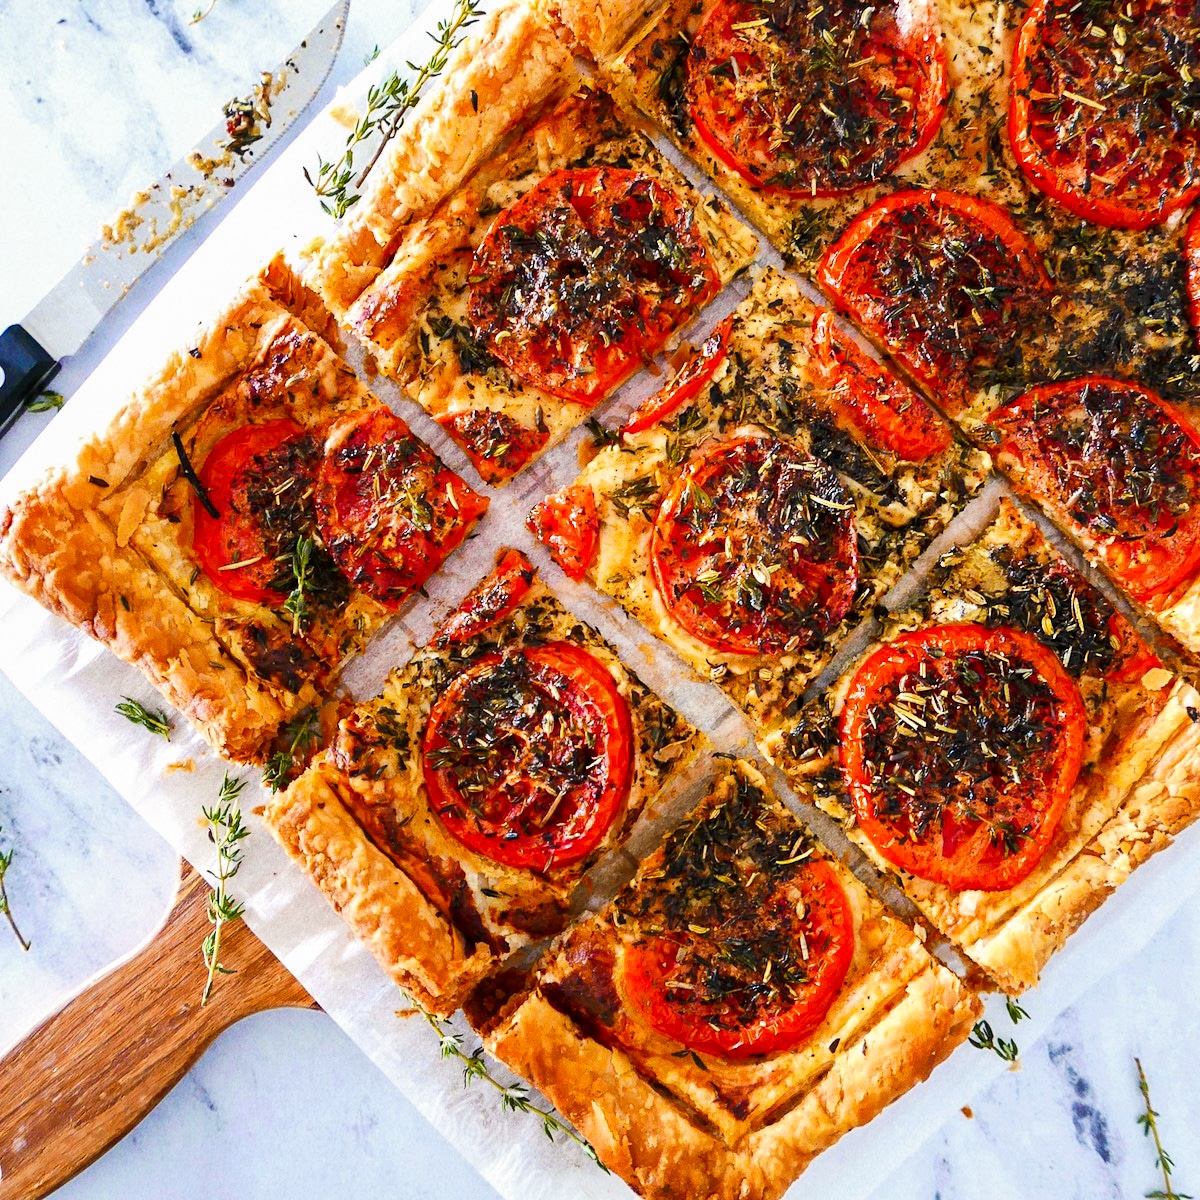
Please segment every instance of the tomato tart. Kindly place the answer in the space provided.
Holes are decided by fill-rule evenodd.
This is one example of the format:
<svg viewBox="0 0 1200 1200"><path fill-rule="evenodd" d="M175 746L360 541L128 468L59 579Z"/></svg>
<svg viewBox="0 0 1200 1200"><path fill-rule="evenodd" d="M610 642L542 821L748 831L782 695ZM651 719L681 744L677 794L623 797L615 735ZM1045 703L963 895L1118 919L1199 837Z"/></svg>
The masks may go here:
<svg viewBox="0 0 1200 1200"><path fill-rule="evenodd" d="M571 930L528 987L482 1025L487 1049L542 1090L587 1138L605 1164L646 1198L697 1196L761 1200L778 1197L817 1154L916 1084L966 1036L978 1012L978 1001L771 795L759 771L740 759L725 766L694 814L675 830L610 905Z"/></svg>
<svg viewBox="0 0 1200 1200"><path fill-rule="evenodd" d="M376 363L434 417L460 446L486 483L502 483L547 449L650 358L754 257L757 242L717 199L705 200L604 95L576 74L568 56L552 79L542 79L501 40L475 51L443 80L438 107L448 113L464 109L468 92L479 100L485 84L501 93L493 100L513 113L512 128L474 154L470 173L445 175L437 202L413 211L388 235L388 259L344 313L347 325L367 345ZM393 154L392 168L410 173L425 166L407 140ZM313 269L317 279L337 269L323 251ZM521 20L535 27L544 20L531 9L520 8ZM486 114L468 122L485 139Z"/></svg>
<svg viewBox="0 0 1200 1200"><path fill-rule="evenodd" d="M265 812L266 823L398 983L430 1011L448 1015L512 953L562 929L580 900L578 886L602 855L621 843L646 803L680 776L706 739L624 667L608 644L557 602L522 555L509 550L409 663L391 674L380 695L345 716L328 748Z"/></svg>
<svg viewBox="0 0 1200 1200"><path fill-rule="evenodd" d="M976 540L943 555L921 599L887 619L874 642L828 691L761 738L762 748L781 765L800 794L845 822L851 837L878 866L892 873L931 924L954 941L1010 995L1036 984L1041 968L1079 924L1139 865L1200 813L1200 696L1162 664L1126 619L1043 539L1036 527L1005 499L995 520Z"/></svg>
<svg viewBox="0 0 1200 1200"><path fill-rule="evenodd" d="M541 502L530 516L530 525L568 572L609 594L752 715L782 711L829 660L840 641L982 483L989 466L987 455L961 446L949 426L910 385L881 365L829 312L812 305L788 277L767 268L745 300L626 422L614 443L598 451L575 482Z"/></svg>
<svg viewBox="0 0 1200 1200"><path fill-rule="evenodd" d="M460 543L488 505L361 384L329 345L271 295L283 276L277 264L267 281L254 281L187 349L177 353L121 409L109 427L84 445L76 462L15 499L0 518L0 566L11 581L142 669L222 755L240 761L263 761L276 730L327 698L342 667Z"/></svg>

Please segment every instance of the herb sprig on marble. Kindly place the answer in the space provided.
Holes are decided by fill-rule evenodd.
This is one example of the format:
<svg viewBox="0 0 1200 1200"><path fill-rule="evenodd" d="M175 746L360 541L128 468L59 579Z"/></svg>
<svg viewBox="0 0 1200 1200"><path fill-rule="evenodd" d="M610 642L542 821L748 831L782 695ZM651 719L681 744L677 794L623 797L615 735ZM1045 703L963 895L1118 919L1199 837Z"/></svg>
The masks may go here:
<svg viewBox="0 0 1200 1200"><path fill-rule="evenodd" d="M975 1048L994 1051L1004 1061L1015 1062L1019 1055L1019 1047L1014 1039L997 1038L989 1021L981 1020L974 1025L968 1042ZM1015 1024L1028 1017L1027 1011L1013 997L1006 997L1006 1010L1011 1022Z"/></svg>
<svg viewBox="0 0 1200 1200"><path fill-rule="evenodd" d="M0 913L5 916L13 932L24 951L29 952L31 944L22 934L16 923L9 901L6 888L5 877L15 855L15 849L10 849L6 852L0 852Z"/></svg>
<svg viewBox="0 0 1200 1200"><path fill-rule="evenodd" d="M228 885L237 874L243 858L242 842L250 833L243 823L239 799L247 781L233 779L226 771L215 806L202 808L202 814L209 827L209 836L216 849L218 860L215 886L207 901L208 920L213 927L202 943L202 956L208 972L200 1003L206 1005L210 997L217 975L234 973L220 963L221 940L225 928L242 917L245 907L229 894Z"/></svg>
<svg viewBox="0 0 1200 1200"><path fill-rule="evenodd" d="M1148 1200L1193 1200L1189 1194L1177 1192L1174 1188L1171 1176L1174 1164L1170 1156L1163 1147L1157 1123L1159 1114L1152 1106L1148 1081L1140 1060L1135 1058L1139 1087L1143 1100L1145 1111L1137 1120L1142 1127L1144 1136L1153 1138L1156 1151L1155 1167L1161 1169L1163 1176L1163 1188L1144 1193Z"/></svg>
<svg viewBox="0 0 1200 1200"><path fill-rule="evenodd" d="M546 1135L551 1141L560 1134L577 1143L589 1159L608 1174L610 1170L602 1163L591 1144L553 1112L539 1107L533 1103L527 1087L519 1082L507 1084L492 1075L485 1060L482 1044L470 1052L464 1049L462 1036L408 996L412 1012L420 1013L438 1037L441 1057L456 1059L463 1064L463 1087L468 1087L477 1080L487 1083L498 1092L502 1110L532 1114L539 1119Z"/></svg>
<svg viewBox="0 0 1200 1200"><path fill-rule="evenodd" d="M446 67L450 54L461 42L466 30L479 16L482 0L456 0L453 12L439 23L434 34L435 49L430 59L421 67L410 62L406 66L417 75L411 81L393 72L368 91L366 110L348 136L340 159L328 162L319 157L315 177L305 168L303 174L320 199L322 208L335 218L341 218L360 198L359 191L390 140L395 137L418 102L425 85L440 75ZM375 137L378 141L371 158L361 170L356 171L355 153Z"/></svg>
<svg viewBox="0 0 1200 1200"><path fill-rule="evenodd" d="M172 725L165 713L149 710L138 701L128 696L123 696L121 701L115 706L116 711L128 720L169 741Z"/></svg>

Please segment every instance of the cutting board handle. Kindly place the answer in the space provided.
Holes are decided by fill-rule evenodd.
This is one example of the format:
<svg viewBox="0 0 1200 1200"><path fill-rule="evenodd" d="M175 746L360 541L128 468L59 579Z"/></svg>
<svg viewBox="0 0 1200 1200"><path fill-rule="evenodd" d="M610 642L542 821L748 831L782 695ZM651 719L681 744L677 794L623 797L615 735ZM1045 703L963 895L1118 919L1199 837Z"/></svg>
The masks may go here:
<svg viewBox="0 0 1200 1200"><path fill-rule="evenodd" d="M163 925L138 952L92 983L13 1048L0 1063L0 1200L39 1200L92 1162L137 1124L180 1079L220 1032L243 1017L268 1008L314 1006L310 996L242 922L226 929L220 961L238 973L219 977L207 1007L199 1003L206 974L200 948L208 929L206 883L184 863L177 897Z"/></svg>

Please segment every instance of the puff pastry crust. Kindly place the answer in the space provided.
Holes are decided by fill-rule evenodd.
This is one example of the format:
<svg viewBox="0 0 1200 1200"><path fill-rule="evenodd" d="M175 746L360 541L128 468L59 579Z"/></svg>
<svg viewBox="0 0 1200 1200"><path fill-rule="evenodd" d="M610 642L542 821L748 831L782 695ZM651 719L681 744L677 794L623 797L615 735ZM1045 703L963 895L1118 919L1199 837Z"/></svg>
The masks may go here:
<svg viewBox="0 0 1200 1200"><path fill-rule="evenodd" d="M280 295L315 314L311 299L276 261L199 334L194 344L169 356L163 368L123 406L107 429L85 441L73 463L53 471L0 514L0 571L44 606L109 646L118 656L139 667L222 755L238 761L262 761L279 726L325 699L343 664L361 648L392 610L355 587L337 603L321 609L302 630L290 617L263 604L227 596L200 569L192 549L193 495L171 436L178 436L189 460L198 464L226 432L248 422L287 418L306 430L319 431L333 418L383 408L328 345L275 298Z"/></svg>
<svg viewBox="0 0 1200 1200"><path fill-rule="evenodd" d="M831 690L829 701L813 705L794 722L784 722L760 738L761 749L781 765L801 794L847 824L849 835L881 870L896 874L903 889L933 926L952 939L1010 995L1036 985L1041 969L1072 933L1134 869L1200 814L1200 727L1191 714L1200 715L1200 695L1162 666L1149 666L1138 680L1106 678L1106 668L1085 666L1075 674L1089 714L1083 766L1055 836L1035 869L1017 885L1002 891L960 891L894 870L855 826L842 783L833 729L855 667L848 668ZM917 607L895 615L884 637L904 629L945 622L996 622L1010 592L1000 562L1065 565L1034 525L1004 500L998 517L976 541L946 557L941 580ZM1075 595L1099 597L1081 577L1072 574ZM1071 615L1059 613L1057 631L1073 628ZM1043 636L1041 621L1027 631Z"/></svg>
<svg viewBox="0 0 1200 1200"><path fill-rule="evenodd" d="M575 890L599 859L623 840L644 806L678 778L707 739L639 682L594 630L574 619L524 564L529 586L518 604L470 637L438 645L438 638L390 676L381 694L344 718L329 748L263 813L267 825L398 983L432 1013L449 1014L459 1007L481 980L518 949L562 929L582 898ZM629 795L600 843L583 860L545 870L505 865L456 839L432 807L425 779L422 739L432 706L452 680L487 656L562 641L586 650L609 671L630 712L635 742ZM481 596L496 596L496 575L478 587L459 612L475 612Z"/></svg>
<svg viewBox="0 0 1200 1200"><path fill-rule="evenodd" d="M978 1001L840 866L834 868L854 914L855 951L842 988L818 1029L790 1050L740 1061L693 1053L650 1026L630 1004L623 981L623 956L638 937L628 920L644 890L662 886L665 851L658 851L609 907L572 931L531 987L484 1029L485 1046L502 1061L534 1082L585 1135L605 1163L642 1195L654 1198L770 1198L778 1196L817 1154L922 1079L966 1036L978 1012ZM759 772L739 761L725 770L687 829L700 826L744 788L778 813ZM789 847L803 828L790 817ZM747 819L746 836L757 836L754 821Z"/></svg>

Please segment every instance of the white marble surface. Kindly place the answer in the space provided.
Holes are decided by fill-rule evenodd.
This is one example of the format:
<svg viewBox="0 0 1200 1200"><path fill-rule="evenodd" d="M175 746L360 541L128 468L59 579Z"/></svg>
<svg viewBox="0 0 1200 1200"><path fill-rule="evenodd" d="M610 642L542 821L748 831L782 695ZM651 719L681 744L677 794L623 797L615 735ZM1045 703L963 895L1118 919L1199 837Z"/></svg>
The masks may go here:
<svg viewBox="0 0 1200 1200"><path fill-rule="evenodd" d="M212 124L221 104L290 48L328 6L325 0L222 0L199 26L186 23L199 0L0 0L0 219L0 323L19 318L78 256L107 218ZM1048 1019L1035 992L1026 1001L1039 1029L1012 1031L1023 1047L1019 1069L998 1075L980 1095L962 1095L971 1112L931 1131L877 1193L877 1200L1014 1200L1140 1196L1161 1182L1135 1119L1141 1110L1132 1059L1139 1054L1149 1074L1180 1189L1200 1192L1200 1086L1196 1074L1200 1028L1200 902L1194 892L1132 959L1097 979L1074 1005ZM313 1012L268 1013L230 1029L136 1131L57 1194L76 1200L227 1194L245 1200L338 1196L352 1189L359 1200L488 1198L495 1194L325 1016ZM91 976L150 934L168 902L175 875L175 854L15 689L0 677L0 847L18 852L8 880L14 910L33 947L26 955L0 926L0 1048L10 1044ZM61 377L69 395L172 271L212 227L206 221L173 250ZM351 79L373 46L395 37L409 14L405 3L353 0L350 25L334 79ZM47 418L26 418L0 445L0 469L6 468Z"/></svg>

